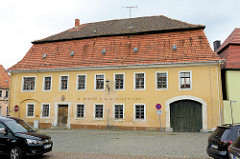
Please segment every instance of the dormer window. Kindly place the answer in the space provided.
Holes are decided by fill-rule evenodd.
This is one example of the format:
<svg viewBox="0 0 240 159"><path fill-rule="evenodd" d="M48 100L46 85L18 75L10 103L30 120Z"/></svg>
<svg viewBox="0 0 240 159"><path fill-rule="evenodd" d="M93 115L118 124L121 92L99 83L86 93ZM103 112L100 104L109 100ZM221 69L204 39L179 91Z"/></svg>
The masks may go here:
<svg viewBox="0 0 240 159"><path fill-rule="evenodd" d="M102 49L102 54L105 54L106 53L106 49Z"/></svg>
<svg viewBox="0 0 240 159"><path fill-rule="evenodd" d="M43 56L44 60L47 56L47 54L44 54Z"/></svg>

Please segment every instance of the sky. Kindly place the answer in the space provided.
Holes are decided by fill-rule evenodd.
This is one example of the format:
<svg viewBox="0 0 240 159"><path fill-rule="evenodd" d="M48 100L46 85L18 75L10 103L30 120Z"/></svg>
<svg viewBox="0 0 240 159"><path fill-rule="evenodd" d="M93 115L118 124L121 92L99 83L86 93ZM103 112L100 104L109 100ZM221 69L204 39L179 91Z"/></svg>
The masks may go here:
<svg viewBox="0 0 240 159"><path fill-rule="evenodd" d="M129 18L129 9L125 8L128 6L136 6L131 12L132 18L156 15L164 15L170 18L180 20L188 23L206 25L205 32L211 47L214 40L221 40L222 44L235 28L240 28L240 0L43 0L39 1L29 0L0 0L0 64L4 66L6 70L21 60L32 46L32 41L41 39L74 27L75 19L80 19L80 24L119 19Z"/></svg>

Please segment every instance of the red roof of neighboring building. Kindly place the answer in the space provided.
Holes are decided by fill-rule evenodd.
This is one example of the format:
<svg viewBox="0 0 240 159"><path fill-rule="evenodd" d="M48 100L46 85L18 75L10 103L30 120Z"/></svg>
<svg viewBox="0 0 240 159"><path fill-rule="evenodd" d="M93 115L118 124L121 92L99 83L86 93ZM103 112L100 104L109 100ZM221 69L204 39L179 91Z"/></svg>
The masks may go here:
<svg viewBox="0 0 240 159"><path fill-rule="evenodd" d="M224 58L228 61L223 65L223 68L228 69L240 69L240 28L235 28L234 30L224 42L218 49L216 52L223 58Z"/></svg>
<svg viewBox="0 0 240 159"><path fill-rule="evenodd" d="M9 89L10 76L9 75L6 71L2 65L0 65L0 89Z"/></svg>
<svg viewBox="0 0 240 159"><path fill-rule="evenodd" d="M34 44L22 60L18 63L9 69L9 71L16 71L56 69L75 69L87 67L98 67L121 66L138 65L161 64L186 63L211 62L218 62L222 59L217 54L213 52L203 31L204 26L200 25L195 25L175 20L162 16L153 16L154 18L150 17L138 18L132 18L128 20L121 20L93 23L90 28L85 28L86 31L98 26L96 31L100 34L96 36L90 34L82 35L83 31L77 32L89 24L85 24L82 26L73 28L65 32L57 34L41 40L33 42ZM131 26L132 21L133 31L128 33L120 29L125 26L123 24ZM145 23L153 21L154 26L161 26L154 30L151 25ZM138 26L136 30L134 30L134 26ZM114 26L112 31L110 26ZM135 47L138 51L133 51ZM115 30L117 34L113 34ZM176 49L172 48L176 45ZM107 24L106 28L103 27Z"/></svg>

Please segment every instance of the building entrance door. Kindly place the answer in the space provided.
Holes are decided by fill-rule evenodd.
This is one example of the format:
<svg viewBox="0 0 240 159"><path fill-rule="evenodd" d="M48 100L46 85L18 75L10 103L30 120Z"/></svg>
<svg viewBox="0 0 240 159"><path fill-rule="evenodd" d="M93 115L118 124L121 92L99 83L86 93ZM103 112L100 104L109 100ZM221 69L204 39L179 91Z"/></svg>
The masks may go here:
<svg viewBox="0 0 240 159"><path fill-rule="evenodd" d="M58 126L62 127L66 127L67 126L68 116L68 105L59 105L58 108Z"/></svg>
<svg viewBox="0 0 240 159"><path fill-rule="evenodd" d="M201 104L198 102L190 100L181 100L170 104L170 120L171 126L175 132L199 132L202 128L202 104Z"/></svg>

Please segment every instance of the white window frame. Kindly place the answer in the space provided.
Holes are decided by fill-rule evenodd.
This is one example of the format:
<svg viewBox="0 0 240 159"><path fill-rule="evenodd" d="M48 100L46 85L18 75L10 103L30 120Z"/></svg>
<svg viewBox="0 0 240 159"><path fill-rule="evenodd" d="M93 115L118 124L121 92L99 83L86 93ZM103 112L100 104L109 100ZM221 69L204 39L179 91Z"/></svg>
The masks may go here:
<svg viewBox="0 0 240 159"><path fill-rule="evenodd" d="M134 121L146 121L146 104L144 103L134 103L134 112L133 110L134 116ZM144 119L136 119L136 105L144 105Z"/></svg>
<svg viewBox="0 0 240 159"><path fill-rule="evenodd" d="M105 91L105 74L103 73L96 73L98 74L94 74L94 91ZM98 75L103 75L104 77L103 89L96 89L96 85L97 87L96 83L97 85L96 81L97 79L96 76Z"/></svg>
<svg viewBox="0 0 240 159"><path fill-rule="evenodd" d="M114 103L113 106L113 120L116 121L124 121L125 119L125 104L123 103ZM115 105L123 105L123 119L116 119L115 116Z"/></svg>
<svg viewBox="0 0 240 159"><path fill-rule="evenodd" d="M26 103L26 111L25 118L34 118L35 116L35 103ZM28 109L29 105L33 105L33 116L28 116Z"/></svg>
<svg viewBox="0 0 240 159"><path fill-rule="evenodd" d="M168 71L156 71L155 76L155 86L156 90L168 90ZM167 80L165 81L167 82L166 87L167 88L158 88L157 74L160 73L166 73L167 78L166 76Z"/></svg>
<svg viewBox="0 0 240 159"><path fill-rule="evenodd" d="M104 120L104 116L105 112L104 114L105 110L105 104L103 103L94 103L93 106L93 116L94 120ZM96 118L95 115L96 109L96 105L103 105L103 117L101 118Z"/></svg>
<svg viewBox="0 0 240 159"><path fill-rule="evenodd" d="M42 91L47 92L51 92L52 88L52 83L53 85L52 80L52 76L51 75L49 76L43 76L43 82ZM51 77L51 85L50 90L45 90L45 77Z"/></svg>
<svg viewBox="0 0 240 159"><path fill-rule="evenodd" d="M36 90L37 77L35 76L22 76L22 84L21 91L24 92L35 92ZM31 78L34 77L35 79L34 90L24 90L24 78Z"/></svg>
<svg viewBox="0 0 240 159"><path fill-rule="evenodd" d="M60 75L59 78L59 91L68 91L69 88L69 75ZM62 77L65 76L67 76L68 78L67 85L67 89L66 90L62 90L61 87L62 83L61 78Z"/></svg>
<svg viewBox="0 0 240 159"><path fill-rule="evenodd" d="M41 118L50 118L50 116L51 104L49 103L42 103L41 106ZM49 116L47 117L43 117L43 105L45 105L48 104L49 106Z"/></svg>
<svg viewBox="0 0 240 159"><path fill-rule="evenodd" d="M114 82L114 86L113 90L118 91L124 91L125 89L125 73L114 73L113 78L114 80L113 84ZM123 89L117 89L115 88L116 84L115 81L116 77L115 76L118 75L123 75Z"/></svg>
<svg viewBox="0 0 240 159"><path fill-rule="evenodd" d="M75 119L85 119L85 111L86 107L84 103L76 103L75 108ZM83 111L84 117L77 117L77 113L78 107L77 106L79 105L83 105L84 107L84 113Z"/></svg>
<svg viewBox="0 0 240 159"><path fill-rule="evenodd" d="M146 90L146 72L134 72L134 80L133 78L134 82L134 85L133 86L135 91L141 90L139 91L144 90ZM144 88L140 88L136 89L136 74L144 74Z"/></svg>
<svg viewBox="0 0 240 159"><path fill-rule="evenodd" d="M178 75L179 81L179 90L192 90L193 85L192 87L193 83L192 82L192 70L185 70L183 71L179 71ZM189 72L190 74L190 88L181 88L181 79L180 74L183 72Z"/></svg>
<svg viewBox="0 0 240 159"><path fill-rule="evenodd" d="M86 91L87 87L87 75L86 74L77 74L76 81L76 91ZM78 80L78 76L83 76L84 75L85 77L85 89L78 89L78 83L79 85Z"/></svg>

